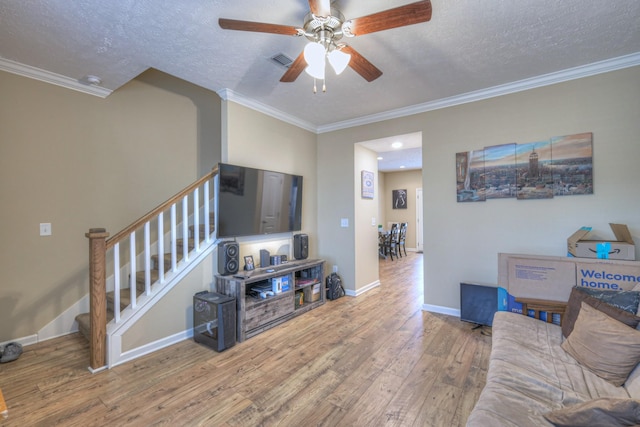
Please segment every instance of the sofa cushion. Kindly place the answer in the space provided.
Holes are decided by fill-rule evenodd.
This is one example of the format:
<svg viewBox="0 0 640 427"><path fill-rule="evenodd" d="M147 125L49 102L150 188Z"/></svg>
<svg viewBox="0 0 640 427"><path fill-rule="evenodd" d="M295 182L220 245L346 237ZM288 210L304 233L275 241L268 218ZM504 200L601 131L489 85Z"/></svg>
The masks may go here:
<svg viewBox="0 0 640 427"><path fill-rule="evenodd" d="M630 328L621 322L614 319L583 301L572 332L566 340L560 346L577 361L602 378L617 386L621 386L640 360L640 331Z"/></svg>
<svg viewBox="0 0 640 427"><path fill-rule="evenodd" d="M607 426L632 426L640 424L640 401L632 399L600 398L549 412L543 416L556 427Z"/></svg>
<svg viewBox="0 0 640 427"><path fill-rule="evenodd" d="M582 288L574 287L571 291L567 306L562 322L562 332L564 337L568 337L572 331L583 301L591 306L596 308L611 317L635 329L640 322L640 318L634 314L637 309L637 303L633 313L610 304L616 301L615 295L609 295L603 300L598 298L586 288ZM632 291L609 291L620 295L620 302L629 301L629 297L624 295ZM636 295L640 295L640 292L632 292ZM602 290L599 295L604 295Z"/></svg>
<svg viewBox="0 0 640 427"><path fill-rule="evenodd" d="M560 326L515 313L499 311L495 315L492 330L492 346L488 373L485 386L467 422L468 427L536 427L552 425L542 416L550 411L603 397L630 398L625 388L615 386L599 377L581 365L561 348L562 334Z"/></svg>

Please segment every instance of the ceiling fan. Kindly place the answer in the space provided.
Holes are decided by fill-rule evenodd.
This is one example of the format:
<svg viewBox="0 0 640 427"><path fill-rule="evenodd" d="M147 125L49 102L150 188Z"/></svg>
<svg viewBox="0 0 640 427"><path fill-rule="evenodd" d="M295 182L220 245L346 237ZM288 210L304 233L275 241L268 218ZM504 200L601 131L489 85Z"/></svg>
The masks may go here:
<svg viewBox="0 0 640 427"><path fill-rule="evenodd" d="M222 29L248 31L305 37L310 41L281 78L280 82L294 82L303 70L317 79L325 80L324 70L327 60L339 75L348 65L370 83L382 75L381 71L354 49L340 40L344 37L353 37L385 30L430 21L432 12L430 0L419 1L358 18L346 20L340 11L332 7L329 0L309 0L310 12L305 18L302 27L220 18L218 23Z"/></svg>

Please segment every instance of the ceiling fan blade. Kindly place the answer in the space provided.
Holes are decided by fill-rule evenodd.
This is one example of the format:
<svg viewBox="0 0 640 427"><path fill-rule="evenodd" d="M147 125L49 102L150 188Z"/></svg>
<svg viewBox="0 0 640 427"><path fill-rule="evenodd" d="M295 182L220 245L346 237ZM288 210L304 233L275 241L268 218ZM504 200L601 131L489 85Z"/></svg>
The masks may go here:
<svg viewBox="0 0 640 427"><path fill-rule="evenodd" d="M344 46L341 50L346 53L350 54L351 58L349 62L349 66L366 80L370 82L378 78L384 73L380 70L350 46Z"/></svg>
<svg viewBox="0 0 640 427"><path fill-rule="evenodd" d="M319 17L327 17L331 15L330 4L330 0L309 0L309 4L310 8L312 14Z"/></svg>
<svg viewBox="0 0 640 427"><path fill-rule="evenodd" d="M283 25L237 20L221 18L219 20L219 24L221 28L231 30L247 31L276 34L289 35L293 35L295 36L299 34L297 27Z"/></svg>
<svg viewBox="0 0 640 427"><path fill-rule="evenodd" d="M285 74L281 77L280 82L294 82L297 78L303 71L307 65L307 64L304 58L304 52L301 52L300 54L289 67Z"/></svg>
<svg viewBox="0 0 640 427"><path fill-rule="evenodd" d="M345 24L352 35L356 36L394 28L425 22L431 20L432 10L431 2L428 0L424 0L358 18L347 21Z"/></svg>

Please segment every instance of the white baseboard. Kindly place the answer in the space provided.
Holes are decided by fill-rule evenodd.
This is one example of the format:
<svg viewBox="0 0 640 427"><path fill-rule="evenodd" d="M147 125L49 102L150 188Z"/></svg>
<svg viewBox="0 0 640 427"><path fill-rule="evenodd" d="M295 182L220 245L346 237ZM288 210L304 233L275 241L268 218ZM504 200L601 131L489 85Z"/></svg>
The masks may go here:
<svg viewBox="0 0 640 427"><path fill-rule="evenodd" d="M427 304L423 304L422 310L442 314L458 317L460 317L460 310L442 306L439 306Z"/></svg>
<svg viewBox="0 0 640 427"><path fill-rule="evenodd" d="M376 287L380 286L380 282L381 281L377 280L365 286L360 288L356 291L350 290L345 290L345 294L348 296L354 296L352 297L358 296Z"/></svg>
<svg viewBox="0 0 640 427"><path fill-rule="evenodd" d="M35 344L38 342L38 335L29 335L31 336L27 336L0 343L0 347L4 347L7 344L11 342L15 342L21 344L22 346L26 346L30 345Z"/></svg>
<svg viewBox="0 0 640 427"><path fill-rule="evenodd" d="M81 299L66 310L44 327L37 332L38 341L43 341L67 335L78 331L78 325L75 318L78 314L90 312L89 303L89 295L87 294Z"/></svg>
<svg viewBox="0 0 640 427"><path fill-rule="evenodd" d="M134 349L122 353L116 362L110 364L109 369L119 365L154 352L169 346L193 337L193 329L191 328L187 330L161 339Z"/></svg>

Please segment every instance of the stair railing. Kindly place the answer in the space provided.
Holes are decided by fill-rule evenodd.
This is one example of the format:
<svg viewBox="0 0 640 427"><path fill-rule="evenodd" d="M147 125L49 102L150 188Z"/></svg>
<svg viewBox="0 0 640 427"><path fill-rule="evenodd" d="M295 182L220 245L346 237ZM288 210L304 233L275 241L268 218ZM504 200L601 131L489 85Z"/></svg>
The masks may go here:
<svg viewBox="0 0 640 427"><path fill-rule="evenodd" d="M218 172L217 165L213 170L111 237L105 229L94 228L85 234L89 239L90 309L90 369L95 370L103 368L106 364L107 306L107 293L111 288L114 292L113 320L116 324L122 322L132 315L137 306L138 284L143 275L144 281L143 295L149 296L152 292L152 286L164 283L167 276L177 272L189 259L191 250L199 251L201 244L211 243L210 220L213 180ZM121 308L121 290L128 288L128 306ZM157 280L152 280L152 256L156 256ZM165 264L165 241L168 241L170 257L168 268ZM138 263L143 265L142 275L138 275ZM200 233L202 215L205 232ZM128 258L128 262L121 262L121 256ZM128 285L124 286L127 282L121 278L128 275ZM136 236L140 231L143 236L142 240ZM178 244L181 239L182 245L178 249ZM191 241L190 228L193 232ZM164 217L168 211L169 218Z"/></svg>

